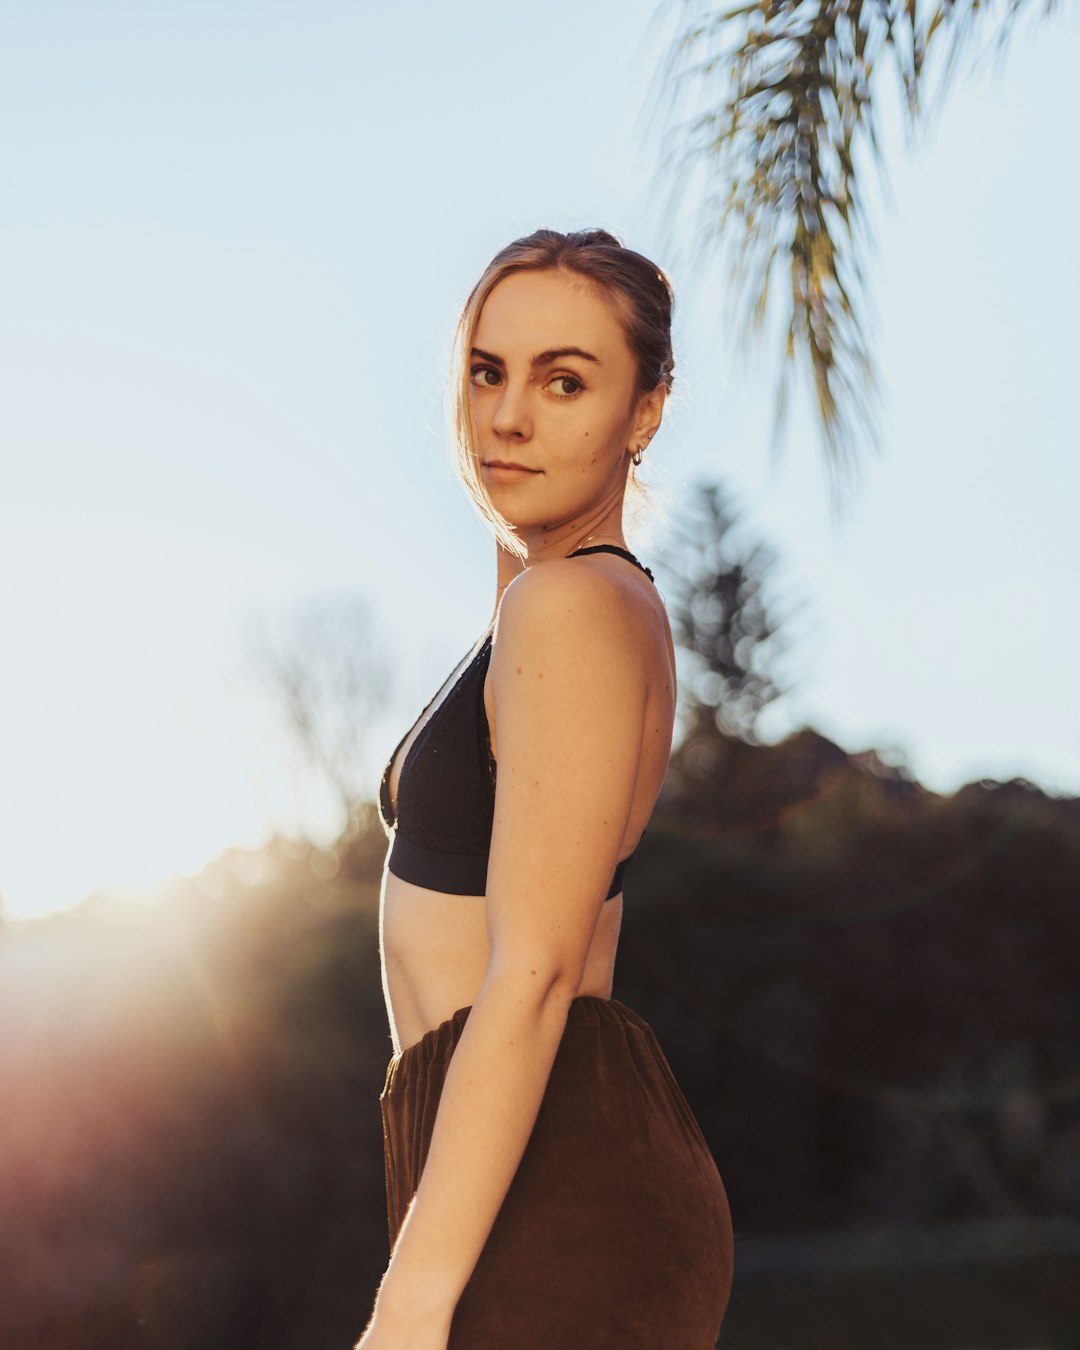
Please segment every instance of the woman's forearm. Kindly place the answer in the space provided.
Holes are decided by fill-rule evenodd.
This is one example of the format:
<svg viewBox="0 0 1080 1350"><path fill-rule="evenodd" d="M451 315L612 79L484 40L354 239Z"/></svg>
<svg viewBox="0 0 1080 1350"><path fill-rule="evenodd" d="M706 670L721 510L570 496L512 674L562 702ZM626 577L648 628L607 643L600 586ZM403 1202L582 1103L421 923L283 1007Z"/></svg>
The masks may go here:
<svg viewBox="0 0 1080 1350"><path fill-rule="evenodd" d="M378 1294L377 1305L404 1316L451 1314L474 1268L519 1165L535 1123L566 1022L573 992L565 982L542 981L537 974L489 970L458 1039L446 1074L422 1176L402 1226Z"/></svg>

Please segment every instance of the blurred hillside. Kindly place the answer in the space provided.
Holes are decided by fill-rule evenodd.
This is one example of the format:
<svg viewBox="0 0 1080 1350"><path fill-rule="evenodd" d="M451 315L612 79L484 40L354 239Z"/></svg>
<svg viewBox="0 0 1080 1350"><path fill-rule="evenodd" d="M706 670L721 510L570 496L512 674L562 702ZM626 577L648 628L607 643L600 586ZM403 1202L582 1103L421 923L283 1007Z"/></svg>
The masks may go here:
<svg viewBox="0 0 1080 1350"><path fill-rule="evenodd" d="M702 720L680 743L629 883L614 994L650 1020L706 1132L727 1187L736 1231L736 1285L721 1344L896 1347L1062 1345L1080 1323L1080 1010L1080 801L1051 798L1027 782L972 784L948 798L935 795L871 752L853 757L807 729L774 747L728 739ZM348 1347L362 1328L387 1252L378 1096L391 1049L378 973L377 906L385 840L373 807L363 803L335 850L277 839L260 854L232 852L149 903L98 893L71 914L0 929L0 1196L0 1344L7 1350L149 1347Z"/></svg>

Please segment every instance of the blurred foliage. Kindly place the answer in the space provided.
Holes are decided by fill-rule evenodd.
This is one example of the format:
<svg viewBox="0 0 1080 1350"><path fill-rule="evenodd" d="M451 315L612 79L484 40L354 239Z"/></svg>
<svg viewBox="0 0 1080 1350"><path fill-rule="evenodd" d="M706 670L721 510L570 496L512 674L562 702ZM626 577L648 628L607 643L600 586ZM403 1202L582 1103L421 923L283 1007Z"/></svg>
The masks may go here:
<svg viewBox="0 0 1080 1350"><path fill-rule="evenodd" d="M1000 61L1021 15L1041 20L1064 8L1055 0L1008 0L999 16L994 5L937 0L901 5L874 0L766 0L740 4L708 0L662 0L656 17L678 9L679 25L643 104L643 130L664 127L656 186L667 185L665 256L679 257L681 239L701 261L715 254L727 260L726 279L717 296L727 308L727 325L744 339L734 349L748 357L769 310L770 291L784 303L781 358L772 439L774 460L780 444L791 367L800 356L812 378L832 505L837 509L857 476L859 440L875 452L879 447L880 390L867 331L871 298L864 267L874 242L865 207L871 166L885 191L890 190L877 125L886 72L899 78L909 144L939 114L960 59L989 53L975 46L990 29L994 54ZM944 62L934 110L928 113L927 83L939 57ZM672 228L677 206L689 202L690 218ZM687 118L674 120L688 106Z"/></svg>
<svg viewBox="0 0 1080 1350"><path fill-rule="evenodd" d="M756 744L760 713L784 692L773 677L785 647L779 634L790 625L790 611L775 619L766 597L767 575L776 563L776 552L764 544L746 545L739 537L736 503L719 483L697 481L682 506L664 551L658 583L669 617L674 643L691 667L688 678L680 678L680 699L692 728L702 724Z"/></svg>
<svg viewBox="0 0 1080 1350"><path fill-rule="evenodd" d="M873 1232L882 1226L1060 1218L1080 1207L1080 1017L1074 957L1080 946L1080 801L1053 799L1026 782L972 784L947 798L932 794L869 755L854 757L807 731L774 748L739 743L713 732L730 787L694 813L658 805L629 884L614 994L652 1023L717 1157L744 1252L755 1235ZM378 1097L391 1049L377 964L378 884L385 842L373 805L361 805L335 851L279 838L259 854L232 852L141 909L99 892L72 914L7 926L0 934L0 1184L6 1220L0 1232L0 1343L8 1350L110 1346L344 1347L359 1333L388 1253Z"/></svg>
<svg viewBox="0 0 1080 1350"><path fill-rule="evenodd" d="M6 927L0 941L0 1081L5 1109L0 1145L0 1183L5 1221L0 1231L0 1345L5 1347L248 1346L351 1345L362 1326L387 1254L378 1097L390 1050L379 978L377 920L381 827L367 808L352 825L348 860L300 841L276 840L260 853L229 852L192 880L177 881L155 904L134 908L100 892L71 914Z"/></svg>

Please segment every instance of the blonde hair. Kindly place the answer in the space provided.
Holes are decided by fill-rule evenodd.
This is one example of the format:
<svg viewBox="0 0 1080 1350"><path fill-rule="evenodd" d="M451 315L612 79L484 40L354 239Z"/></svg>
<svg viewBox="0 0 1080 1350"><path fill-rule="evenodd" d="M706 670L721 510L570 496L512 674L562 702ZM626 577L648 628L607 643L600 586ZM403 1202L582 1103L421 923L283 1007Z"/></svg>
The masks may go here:
<svg viewBox="0 0 1080 1350"><path fill-rule="evenodd" d="M481 308L499 281L516 272L560 269L584 279L599 295L613 305L636 361L636 377L632 403L662 382L668 391L672 389L674 364L671 335L674 292L668 276L645 256L623 246L613 234L599 228L568 233L542 228L507 245L492 258L466 300L454 330L450 379L450 431L456 470L471 500L506 549L523 559L527 552L511 525L492 503L477 468L469 396L471 351ZM632 500L643 499L646 493L636 476L632 459L626 489Z"/></svg>

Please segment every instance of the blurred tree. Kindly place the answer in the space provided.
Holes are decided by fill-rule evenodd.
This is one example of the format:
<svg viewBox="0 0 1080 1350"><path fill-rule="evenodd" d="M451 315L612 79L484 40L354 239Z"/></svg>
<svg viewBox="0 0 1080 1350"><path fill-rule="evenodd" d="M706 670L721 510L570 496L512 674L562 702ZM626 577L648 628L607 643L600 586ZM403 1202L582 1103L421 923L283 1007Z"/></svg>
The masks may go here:
<svg viewBox="0 0 1080 1350"><path fill-rule="evenodd" d="M722 485L698 481L673 528L669 553L675 561L662 564L664 593L675 642L686 654L692 670L679 689L689 726L758 744L757 724L762 710L783 693L772 675L783 646L778 636L779 628L765 601L766 574L776 560L774 552L763 543L745 547L737 542L736 510Z"/></svg>
<svg viewBox="0 0 1080 1350"><path fill-rule="evenodd" d="M1080 945L1080 798L1051 798L1023 780L974 782L946 798L833 747L826 763L810 729L774 747L727 741L740 755L738 806L760 782L752 828L730 829L682 811L657 811L642 847L613 992L652 1025L723 1174L743 1253L732 1347L770 1345L956 1350L956 1344L1065 1346L1058 1330L1077 1309L1080 1194L1080 1020L1075 954ZM366 870L325 869L322 849L279 837L259 850L228 850L197 876L175 877L153 905L93 896L75 912L0 929L0 1100L9 1105L0 1130L0 1346L7 1350L201 1350L210 1346L328 1350L351 1345L368 1313L388 1252L379 1096L390 1050L379 976L378 907L383 849L371 849ZM803 1337L812 1305L817 1336Z"/></svg>
<svg viewBox="0 0 1080 1350"><path fill-rule="evenodd" d="M789 276L787 322L772 439L774 461L785 410L788 367L799 349L809 361L815 384L833 507L854 473L857 423L861 422L874 450L879 448L874 417L877 375L864 332L863 258L873 240L862 211L861 191L866 175L858 158L867 142L874 152L883 187L889 188L875 127L876 97L887 52L897 67L905 95L909 146L924 114L925 65L932 40L935 52L951 43L939 91L942 102L957 61L990 21L995 23L999 56L1020 10L1032 11L1034 4L1010 0L1003 19L991 18L989 5L933 0L928 9L876 0L767 0L729 5L710 0L678 0L687 17L658 72L671 97L669 112L687 86L700 87L705 110L676 126L663 148L659 175L670 173L673 184L667 220L680 196L689 195L695 205L690 231L701 252L731 248L728 299L733 322L750 338L762 328L774 262L786 263ZM648 108L649 125L663 125L664 113ZM1042 17L1051 14L1056 0L1045 0ZM702 168L700 191L692 169Z"/></svg>
<svg viewBox="0 0 1080 1350"><path fill-rule="evenodd" d="M346 822L354 822L366 798L362 754L368 729L385 701L389 687L389 667L379 653L385 646L375 638L368 603L357 596L306 602L276 626L264 617L249 620L247 640L249 670L274 700L307 770L334 794Z"/></svg>

